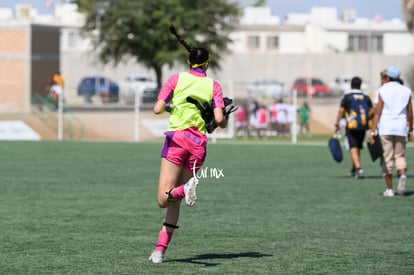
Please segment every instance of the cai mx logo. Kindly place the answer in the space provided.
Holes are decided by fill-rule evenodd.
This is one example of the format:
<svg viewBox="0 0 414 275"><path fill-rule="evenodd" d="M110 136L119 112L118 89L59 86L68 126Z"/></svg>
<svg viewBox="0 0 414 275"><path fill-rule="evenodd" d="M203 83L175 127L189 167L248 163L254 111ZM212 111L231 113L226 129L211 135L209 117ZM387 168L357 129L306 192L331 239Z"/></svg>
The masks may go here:
<svg viewBox="0 0 414 275"><path fill-rule="evenodd" d="M196 171L198 167L196 165L196 160L192 168L193 173L193 177L199 179L213 178L217 179L225 176L224 175L223 169L217 168L212 168L208 167L200 168L196 173Z"/></svg>

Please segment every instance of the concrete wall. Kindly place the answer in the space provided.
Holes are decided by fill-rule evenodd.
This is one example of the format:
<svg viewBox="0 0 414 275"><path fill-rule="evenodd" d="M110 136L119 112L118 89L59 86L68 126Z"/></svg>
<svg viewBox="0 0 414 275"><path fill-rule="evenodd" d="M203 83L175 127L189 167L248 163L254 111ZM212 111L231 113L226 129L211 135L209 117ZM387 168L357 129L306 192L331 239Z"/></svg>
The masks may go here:
<svg viewBox="0 0 414 275"><path fill-rule="evenodd" d="M32 92L40 91L45 94L45 86L49 80L52 73L60 68L59 57L59 29L55 27L32 25L28 23L20 23L15 25L4 25L0 26L0 113L30 113L31 109L31 100Z"/></svg>
<svg viewBox="0 0 414 275"><path fill-rule="evenodd" d="M27 84L30 77L27 69L27 65L29 50L30 48L28 42L30 38L30 30L27 25L20 25L16 26L1 26L0 29L0 113L13 113L28 112L29 105L28 86Z"/></svg>

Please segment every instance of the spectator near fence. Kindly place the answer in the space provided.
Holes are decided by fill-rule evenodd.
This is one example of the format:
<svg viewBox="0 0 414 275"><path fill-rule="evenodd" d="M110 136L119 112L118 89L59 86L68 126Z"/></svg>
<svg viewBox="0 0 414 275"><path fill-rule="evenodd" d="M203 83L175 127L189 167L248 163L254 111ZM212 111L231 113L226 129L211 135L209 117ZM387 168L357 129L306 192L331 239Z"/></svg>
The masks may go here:
<svg viewBox="0 0 414 275"><path fill-rule="evenodd" d="M289 132L288 119L288 107L286 103L285 103L283 99L280 99L277 104L276 106L277 110L277 123L278 127L277 132L278 132L278 136L287 136Z"/></svg>
<svg viewBox="0 0 414 275"><path fill-rule="evenodd" d="M236 115L236 136L247 136L248 116L248 107L246 103L243 103L236 112L235 117Z"/></svg>
<svg viewBox="0 0 414 275"><path fill-rule="evenodd" d="M52 75L51 80L49 86L49 94L51 97L55 105L56 109L58 109L59 103L59 98L62 97L63 97L64 79L61 73L60 72L56 72Z"/></svg>
<svg viewBox="0 0 414 275"><path fill-rule="evenodd" d="M269 107L270 119L269 128L271 136L272 135L277 135L278 133L278 120L277 122L278 117L277 100L273 101Z"/></svg>
<svg viewBox="0 0 414 275"><path fill-rule="evenodd" d="M268 120L269 120L268 116L268 112L266 106L262 105L257 111L256 114L257 120L256 129L257 135L258 137L262 137L266 135L268 127Z"/></svg>
<svg viewBox="0 0 414 275"><path fill-rule="evenodd" d="M299 132L301 135L305 133L309 136L311 135L310 131L309 120L310 112L310 108L307 102L305 101L302 106L298 109L299 116L299 120L300 126Z"/></svg>

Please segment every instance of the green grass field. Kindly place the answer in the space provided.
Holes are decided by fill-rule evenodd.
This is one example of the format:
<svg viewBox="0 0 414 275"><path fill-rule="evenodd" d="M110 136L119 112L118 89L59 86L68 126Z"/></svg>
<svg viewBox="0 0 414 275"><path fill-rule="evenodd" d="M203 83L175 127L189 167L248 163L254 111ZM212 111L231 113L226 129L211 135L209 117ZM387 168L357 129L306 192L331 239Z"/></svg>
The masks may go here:
<svg viewBox="0 0 414 275"><path fill-rule="evenodd" d="M220 141L210 145L204 169L209 176L200 180L197 204L192 208L182 205L180 228L176 231L167 253L168 261L159 265L151 264L148 259L156 241L164 212L156 204L156 193L161 143L20 142L1 142L0 243L0 274L365 274L414 274L414 179L414 174L409 175L407 195L385 198L381 195L385 188L378 163L371 163L367 150L363 150L363 166L366 178L360 181L346 177L350 164L348 154L342 164L333 162L326 145L278 145L274 143L256 144L239 142L235 144ZM414 149L410 147L407 152L409 167L414 166ZM210 177L213 170L223 172L216 178Z"/></svg>

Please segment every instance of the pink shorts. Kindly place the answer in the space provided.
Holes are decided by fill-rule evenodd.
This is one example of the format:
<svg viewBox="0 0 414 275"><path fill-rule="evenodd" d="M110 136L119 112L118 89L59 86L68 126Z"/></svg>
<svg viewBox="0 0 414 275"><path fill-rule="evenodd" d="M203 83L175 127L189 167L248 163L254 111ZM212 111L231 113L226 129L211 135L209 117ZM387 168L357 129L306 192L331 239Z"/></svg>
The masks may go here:
<svg viewBox="0 0 414 275"><path fill-rule="evenodd" d="M196 129L192 128L189 128L184 130L170 131L165 132L165 139L161 154L161 157L165 158L169 161L185 169L191 173L196 173L200 169L204 162L206 154L207 137Z"/></svg>

